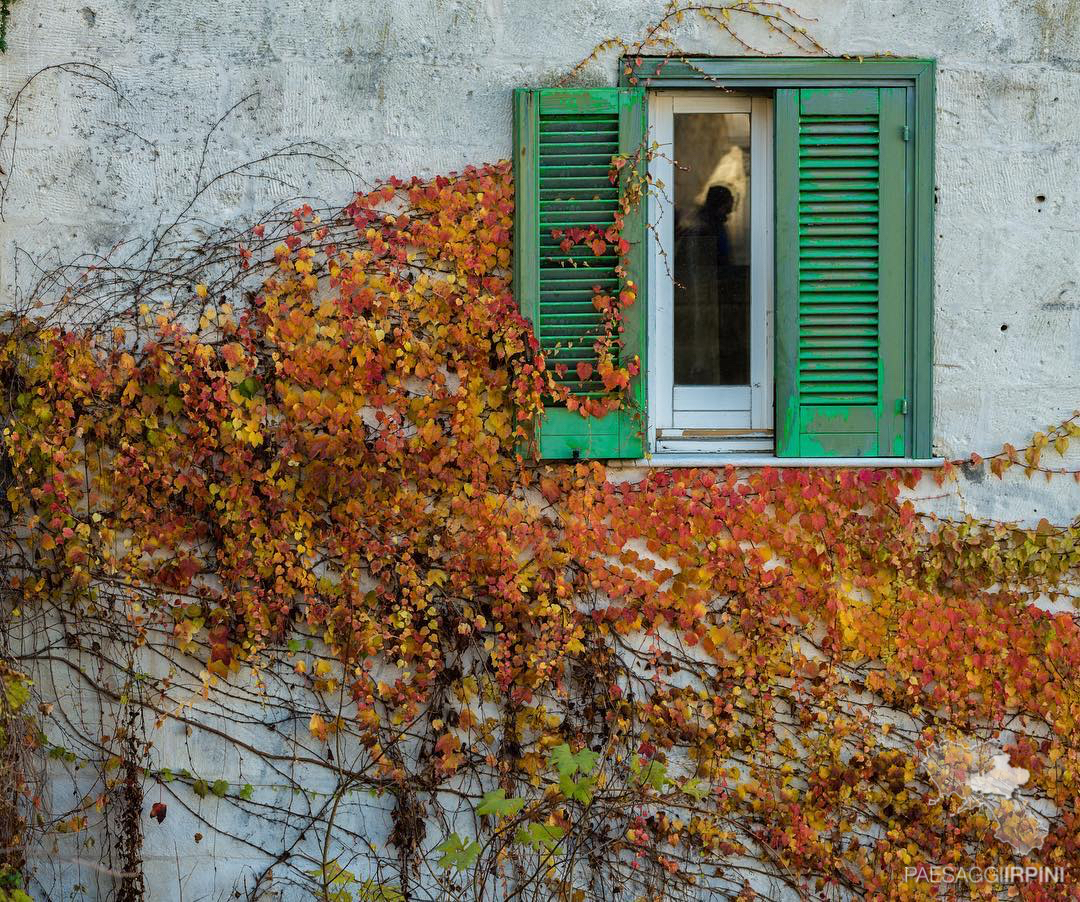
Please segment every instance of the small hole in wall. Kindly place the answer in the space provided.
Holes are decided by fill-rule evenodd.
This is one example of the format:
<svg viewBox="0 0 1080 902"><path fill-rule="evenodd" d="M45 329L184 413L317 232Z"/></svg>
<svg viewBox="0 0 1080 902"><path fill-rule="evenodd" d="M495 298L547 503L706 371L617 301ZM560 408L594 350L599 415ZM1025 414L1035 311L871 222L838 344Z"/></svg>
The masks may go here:
<svg viewBox="0 0 1080 902"><path fill-rule="evenodd" d="M1008 330L1008 324L1002 324L1000 327L1000 331L1004 332Z"/></svg>

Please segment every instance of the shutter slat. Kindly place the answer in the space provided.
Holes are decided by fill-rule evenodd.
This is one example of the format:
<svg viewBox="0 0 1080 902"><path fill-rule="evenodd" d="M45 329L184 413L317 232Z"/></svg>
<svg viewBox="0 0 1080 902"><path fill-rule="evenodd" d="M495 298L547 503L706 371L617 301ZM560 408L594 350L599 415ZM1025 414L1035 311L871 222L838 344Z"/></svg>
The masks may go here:
<svg viewBox="0 0 1080 902"><path fill-rule="evenodd" d="M601 198L567 198L554 197L550 198L542 198L545 204L545 211L573 211L590 210L605 211L611 209L611 204L608 200Z"/></svg>
<svg viewBox="0 0 1080 902"><path fill-rule="evenodd" d="M819 159L808 158L802 161L803 169L802 176L808 178L865 178L876 177L878 169L877 158L853 160L849 158L830 158L826 155L822 155Z"/></svg>
<svg viewBox="0 0 1080 902"><path fill-rule="evenodd" d="M844 238L806 237L801 238L800 247L828 248L832 247L855 248L877 248L878 242L876 236L869 238Z"/></svg>

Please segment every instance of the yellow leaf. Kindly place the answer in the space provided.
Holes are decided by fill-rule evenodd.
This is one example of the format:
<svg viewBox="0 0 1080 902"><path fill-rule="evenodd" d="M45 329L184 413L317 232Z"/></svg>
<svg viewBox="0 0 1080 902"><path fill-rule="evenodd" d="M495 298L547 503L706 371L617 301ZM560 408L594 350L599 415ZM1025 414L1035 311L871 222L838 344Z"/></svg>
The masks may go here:
<svg viewBox="0 0 1080 902"><path fill-rule="evenodd" d="M318 714L316 713L311 716L309 723L309 731L313 737L321 741L325 741L329 733L329 724Z"/></svg>

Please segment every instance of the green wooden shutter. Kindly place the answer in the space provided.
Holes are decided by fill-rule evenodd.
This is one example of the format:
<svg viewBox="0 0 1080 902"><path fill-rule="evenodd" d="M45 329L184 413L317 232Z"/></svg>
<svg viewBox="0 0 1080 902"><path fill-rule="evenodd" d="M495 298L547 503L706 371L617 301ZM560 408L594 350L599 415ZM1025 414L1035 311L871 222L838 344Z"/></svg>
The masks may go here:
<svg viewBox="0 0 1080 902"><path fill-rule="evenodd" d="M563 252L551 231L573 227L612 226L621 194L634 168L639 175L644 164L645 114L644 91L640 88L593 88L589 89L519 89L514 92L514 167L516 198L514 262L514 287L522 311L532 322L550 369L561 363L567 367L562 380L575 395L599 397L606 391L599 381L580 382L576 369L580 361L596 362L595 342L602 319L593 306L594 285L615 295L627 279L635 283L637 300L624 311L623 354L641 359L641 372L631 383L632 405L604 416L584 418L564 407L548 406L537 428L541 458L552 459L593 458L638 458L643 456L644 405L646 242L645 211L638 206L625 217L622 235L631 245L624 273L616 272L620 261L615 255L597 257L585 246ZM623 168L618 185L609 180L613 156L628 153L633 163Z"/></svg>
<svg viewBox="0 0 1080 902"><path fill-rule="evenodd" d="M903 456L911 454L908 396L909 299L913 287L909 263L910 203L906 88L781 89L776 96L776 393L777 455L806 457Z"/></svg>

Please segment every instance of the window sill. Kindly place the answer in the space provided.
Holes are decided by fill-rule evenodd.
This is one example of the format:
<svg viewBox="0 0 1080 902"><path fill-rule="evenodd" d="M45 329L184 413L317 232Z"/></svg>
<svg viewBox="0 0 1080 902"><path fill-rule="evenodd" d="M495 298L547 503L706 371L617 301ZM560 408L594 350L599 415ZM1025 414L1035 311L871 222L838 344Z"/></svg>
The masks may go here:
<svg viewBox="0 0 1080 902"><path fill-rule="evenodd" d="M767 454L739 453L659 453L646 458L635 460L613 460L608 462L609 467L624 468L667 468L718 467L731 466L741 468L778 467L892 468L941 468L946 459L938 457L921 459L880 457L818 458L782 458Z"/></svg>

